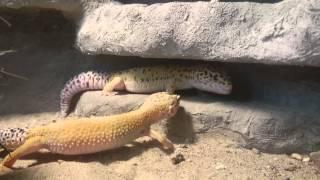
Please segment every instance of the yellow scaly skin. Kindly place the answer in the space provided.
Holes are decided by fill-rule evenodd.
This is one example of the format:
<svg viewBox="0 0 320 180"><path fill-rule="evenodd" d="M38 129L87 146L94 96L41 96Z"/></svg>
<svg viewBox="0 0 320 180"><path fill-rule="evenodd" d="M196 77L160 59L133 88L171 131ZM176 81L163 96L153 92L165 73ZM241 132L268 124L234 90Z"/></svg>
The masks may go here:
<svg viewBox="0 0 320 180"><path fill-rule="evenodd" d="M151 125L163 119L171 117L175 115L179 106L179 95L170 95L165 92L161 92L150 95L139 109L129 112L121 114L103 117L77 118L70 118L65 121L54 123L48 125L30 129L27 133L24 143L15 150L9 155L6 156L2 162L2 168L6 169L12 167L16 160L23 156L37 151L43 148L48 150L53 153L70 155L87 154L117 148L131 142L136 139L143 136L149 136L155 139L161 143L165 149L173 149L173 144L166 138L155 131L150 129Z"/></svg>

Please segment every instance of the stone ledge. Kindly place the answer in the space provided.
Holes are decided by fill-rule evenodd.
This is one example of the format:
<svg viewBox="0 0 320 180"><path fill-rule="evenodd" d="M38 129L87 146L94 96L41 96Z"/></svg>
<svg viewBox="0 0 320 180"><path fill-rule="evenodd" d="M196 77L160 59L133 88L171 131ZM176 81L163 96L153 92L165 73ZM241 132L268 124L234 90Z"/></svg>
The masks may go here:
<svg viewBox="0 0 320 180"><path fill-rule="evenodd" d="M0 7L18 8L26 7L52 8L62 11L66 16L71 17L79 24L76 44L81 51L88 54L108 54L124 56L134 56L158 58L197 59L201 60L231 62L247 62L269 64L281 64L298 65L319 66L320 48L319 42L320 38L320 1L314 0L290 0L271 3L243 2L223 2L215 1L207 2L203 1L195 2L173 2L163 3L156 1L152 3L117 4L104 0L98 2L90 0L56 1L41 0L7 0L0 2Z"/></svg>
<svg viewBox="0 0 320 180"><path fill-rule="evenodd" d="M161 129L180 141L193 139L196 134L211 131L217 128L223 128L241 134L245 142L243 145L250 148L254 147L267 152L278 153L282 153L306 151L312 151L315 146L320 143L320 132L316 125L320 121L314 117L318 117L311 114L307 115L302 112L295 112L290 109L274 106L263 105L254 102L248 103L242 103L230 101L221 101L220 97L207 95L193 96L182 96L181 106L182 107L174 118L166 122L162 122L157 128ZM86 92L80 98L75 109L77 116L88 116L95 115L99 116L115 114L129 111L138 107L148 95L127 94L109 97L103 96L98 92Z"/></svg>
<svg viewBox="0 0 320 180"><path fill-rule="evenodd" d="M77 36L77 45L83 52L91 54L108 54L160 58L198 59L231 62L247 62L271 64L311 65L320 66L319 56L320 48L319 42L320 38L320 10L315 8L315 1L304 1L290 0L277 3L229 2L177 2L147 5L139 4L120 5L108 4L99 7L84 17Z"/></svg>

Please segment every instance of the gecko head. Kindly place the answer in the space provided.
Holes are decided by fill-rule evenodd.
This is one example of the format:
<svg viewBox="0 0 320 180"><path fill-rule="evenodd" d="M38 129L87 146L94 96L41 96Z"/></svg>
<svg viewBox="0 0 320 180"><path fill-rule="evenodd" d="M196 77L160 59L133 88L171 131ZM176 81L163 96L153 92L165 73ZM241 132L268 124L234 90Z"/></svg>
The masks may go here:
<svg viewBox="0 0 320 180"><path fill-rule="evenodd" d="M160 119L173 117L177 112L179 107L180 101L179 103L180 97L179 95L170 94L166 92L159 92L153 94L148 97L147 97L145 101L141 107L141 109L145 109L151 112L153 112L154 115L158 115L156 119Z"/></svg>
<svg viewBox="0 0 320 180"><path fill-rule="evenodd" d="M218 94L221 94L226 95L231 93L232 89L232 84L230 76L227 73L222 67L214 65L209 65L203 66L199 66L199 68L194 68L196 69L193 73L194 77L191 83L195 88L201 90Z"/></svg>

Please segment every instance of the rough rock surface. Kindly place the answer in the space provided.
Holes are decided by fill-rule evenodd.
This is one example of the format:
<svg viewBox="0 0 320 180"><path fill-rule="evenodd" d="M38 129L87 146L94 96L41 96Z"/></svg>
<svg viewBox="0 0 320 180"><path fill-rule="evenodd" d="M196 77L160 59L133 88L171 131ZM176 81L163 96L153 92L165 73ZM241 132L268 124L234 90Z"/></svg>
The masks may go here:
<svg viewBox="0 0 320 180"><path fill-rule="evenodd" d="M83 0L63 1L13 0L0 1L0 7L29 7L52 8L63 11L65 15L80 21L76 40L76 44L82 52L93 54L106 54L161 58L197 59L233 62L250 62L272 64L283 64L319 66L320 48L320 0L299 0L247 2L217 1L180 2L154 1L149 0L141 1L121 1L125 4L109 3L105 0L97 1Z"/></svg>
<svg viewBox="0 0 320 180"><path fill-rule="evenodd" d="M272 64L299 64L319 66L320 38L320 8L320 1L312 1L289 0L275 3L233 2L180 2L146 5L141 4L119 5L106 4L96 9L83 18L83 22L79 29L77 40L77 44L83 52L95 54L105 54L128 55L147 57L152 57L196 59L243 62L256 62Z"/></svg>
<svg viewBox="0 0 320 180"><path fill-rule="evenodd" d="M247 148L257 148L262 151L275 153L302 152L313 151L320 142L320 137L319 120L313 117L308 116L305 112L293 112L292 109L276 106L276 107L253 102L248 103L230 102L221 101L221 99L207 94L198 96L193 95L184 97L181 103L182 107L176 117L169 120L161 126L170 136L182 138L186 141L193 141L195 134L208 132L218 128L226 129L241 134L242 140L239 142ZM110 97L101 97L101 92L87 92L82 95L76 107L76 114L81 116L102 115L108 115L128 111L134 109L139 106L147 95L122 95Z"/></svg>

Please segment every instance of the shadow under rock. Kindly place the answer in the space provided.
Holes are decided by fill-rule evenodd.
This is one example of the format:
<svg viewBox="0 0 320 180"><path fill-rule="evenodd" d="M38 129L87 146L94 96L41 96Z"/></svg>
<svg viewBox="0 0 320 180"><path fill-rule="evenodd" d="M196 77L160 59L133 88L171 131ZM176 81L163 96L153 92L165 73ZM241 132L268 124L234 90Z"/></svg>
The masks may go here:
<svg viewBox="0 0 320 180"><path fill-rule="evenodd" d="M190 144L195 142L195 134L193 126L192 117L192 115L186 111L183 107L180 107L177 114L167 122L166 126L168 127L167 132L169 139L171 139L173 142L178 143Z"/></svg>

